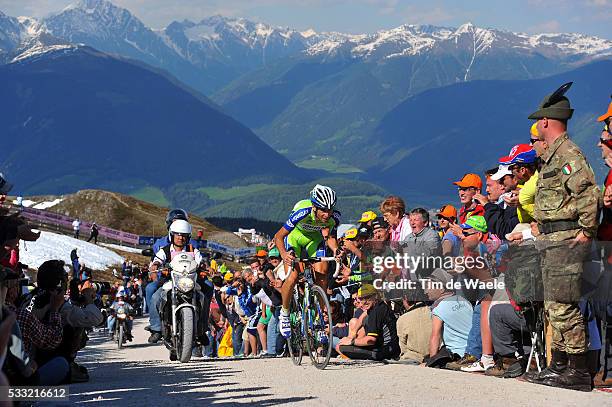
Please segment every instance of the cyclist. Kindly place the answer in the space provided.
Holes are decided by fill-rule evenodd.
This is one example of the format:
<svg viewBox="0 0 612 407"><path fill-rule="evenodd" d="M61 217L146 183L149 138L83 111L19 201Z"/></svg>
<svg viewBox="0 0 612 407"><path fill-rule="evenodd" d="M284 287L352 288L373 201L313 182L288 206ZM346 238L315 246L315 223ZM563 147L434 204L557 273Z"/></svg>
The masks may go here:
<svg viewBox="0 0 612 407"><path fill-rule="evenodd" d="M305 255L309 258L325 256L326 245L336 254L338 247L336 239L336 228L339 224L340 212L333 210L336 203L336 193L329 187L317 184L310 194L310 199L303 200L296 203L288 219L275 235L274 240L285 266L286 271L291 268L296 256L301 257ZM289 306L292 296L293 289L297 281L298 274L295 268L287 277L281 289L282 305L279 321L281 334L285 337L289 337L291 330L289 316ZM318 262L313 264L315 282L326 291L327 285L327 262Z"/></svg>

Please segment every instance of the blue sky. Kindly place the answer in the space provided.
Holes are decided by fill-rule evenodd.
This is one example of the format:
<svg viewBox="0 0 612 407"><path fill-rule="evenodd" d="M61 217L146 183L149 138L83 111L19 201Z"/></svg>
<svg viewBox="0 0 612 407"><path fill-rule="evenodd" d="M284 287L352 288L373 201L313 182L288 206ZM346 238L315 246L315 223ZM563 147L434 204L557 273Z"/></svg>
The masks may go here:
<svg viewBox="0 0 612 407"><path fill-rule="evenodd" d="M387 29L406 23L457 26L469 21L479 26L534 33L543 32L576 32L600 36L608 39L612 38L612 0L402 0L112 0L116 4L127 8L152 28L162 28L172 21L186 19L196 20L215 14L250 18L259 21L302 29L312 28L318 31L337 31L353 33L369 33L381 29ZM26 15L39 17L61 9L73 1L67 0L0 0L0 10L11 16Z"/></svg>

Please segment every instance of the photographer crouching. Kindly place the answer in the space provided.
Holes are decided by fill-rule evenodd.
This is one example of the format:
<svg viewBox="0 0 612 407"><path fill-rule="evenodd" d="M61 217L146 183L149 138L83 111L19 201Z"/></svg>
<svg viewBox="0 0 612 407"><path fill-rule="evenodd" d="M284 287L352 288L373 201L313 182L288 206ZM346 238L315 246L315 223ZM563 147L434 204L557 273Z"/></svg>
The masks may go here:
<svg viewBox="0 0 612 407"><path fill-rule="evenodd" d="M94 303L97 294L93 287L83 289L79 294L78 287L78 282L73 279L70 285L70 301L61 300L57 310L61 317L62 331L62 338L58 347L52 350L39 349L36 357L37 361L45 362L59 356L63 357L69 362L70 368L69 381L72 383L85 382L90 379L86 368L78 365L75 361L77 352L84 347L87 340L86 329L99 325L103 319L102 313ZM68 277L62 260L52 260L44 263L39 269L37 276L37 287L21 301L20 308L24 308L32 313L39 321L44 322L50 319L57 304L52 303L53 293L61 289L62 297L68 285Z"/></svg>

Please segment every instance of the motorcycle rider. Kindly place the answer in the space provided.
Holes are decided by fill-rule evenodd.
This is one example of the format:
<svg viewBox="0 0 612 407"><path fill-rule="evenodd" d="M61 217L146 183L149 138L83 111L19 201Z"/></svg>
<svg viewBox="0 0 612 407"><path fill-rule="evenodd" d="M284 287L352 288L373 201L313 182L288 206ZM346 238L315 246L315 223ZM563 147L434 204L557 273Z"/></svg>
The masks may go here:
<svg viewBox="0 0 612 407"><path fill-rule="evenodd" d="M116 294L116 299L109 308L114 312L108 317L107 326L110 333L110 340L114 339L114 333L116 318L116 313L119 308L123 307L127 316L126 321L126 333L125 331L127 341L132 341L133 337L131 333L132 332L133 320L135 312L133 308L129 303L125 302L125 293L121 291Z"/></svg>
<svg viewBox="0 0 612 407"><path fill-rule="evenodd" d="M176 254L184 252L193 256L195 261L199 264L203 261L200 251L195 248L189 243L191 235L192 229L191 225L185 220L179 219L171 223L169 230L169 240L171 243L159 249L149 267L149 271L156 272L162 266L170 263ZM151 335L148 340L149 343L157 343L162 337L162 327L159 310L159 306L161 302L164 291L162 287L164 282L170 278L162 272L158 280L159 284L159 289L152 295L149 312L149 318ZM205 342L203 333L204 323L204 314L209 314L204 310L205 306L203 296L200 294L200 303L201 307L200 318L198 325L198 341Z"/></svg>
<svg viewBox="0 0 612 407"><path fill-rule="evenodd" d="M172 209L167 214L165 222L168 232L171 225L176 220L180 219L188 221L188 214L182 209ZM160 285L159 272L156 279L149 282L145 288L145 299L148 310L151 308L151 299L154 293L159 289ZM156 253L163 247L171 243L169 239L169 234L168 234L156 240L153 246L153 252ZM193 239L189 242L196 247L197 243ZM150 330L150 326L145 328L146 330ZM154 260L155 256L151 259Z"/></svg>

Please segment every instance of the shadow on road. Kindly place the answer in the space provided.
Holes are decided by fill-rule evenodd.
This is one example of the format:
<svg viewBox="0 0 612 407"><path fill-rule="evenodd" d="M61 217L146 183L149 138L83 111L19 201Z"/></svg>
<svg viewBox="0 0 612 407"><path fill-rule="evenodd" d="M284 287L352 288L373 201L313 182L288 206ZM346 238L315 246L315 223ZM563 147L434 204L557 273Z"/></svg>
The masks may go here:
<svg viewBox="0 0 612 407"><path fill-rule="evenodd" d="M243 403L255 406L268 406L314 399L314 397L299 397L279 398L272 393L269 387L246 387L238 380L231 380L242 371L232 369L230 365L215 366L209 363L191 362L187 364L173 363L163 363L154 361L142 362L110 361L106 358L84 363L88 367L92 381L88 383L70 385L70 403L94 402L110 405L171 405L176 406L190 404L197 400L207 405L214 401L215 405L239 405Z"/></svg>

